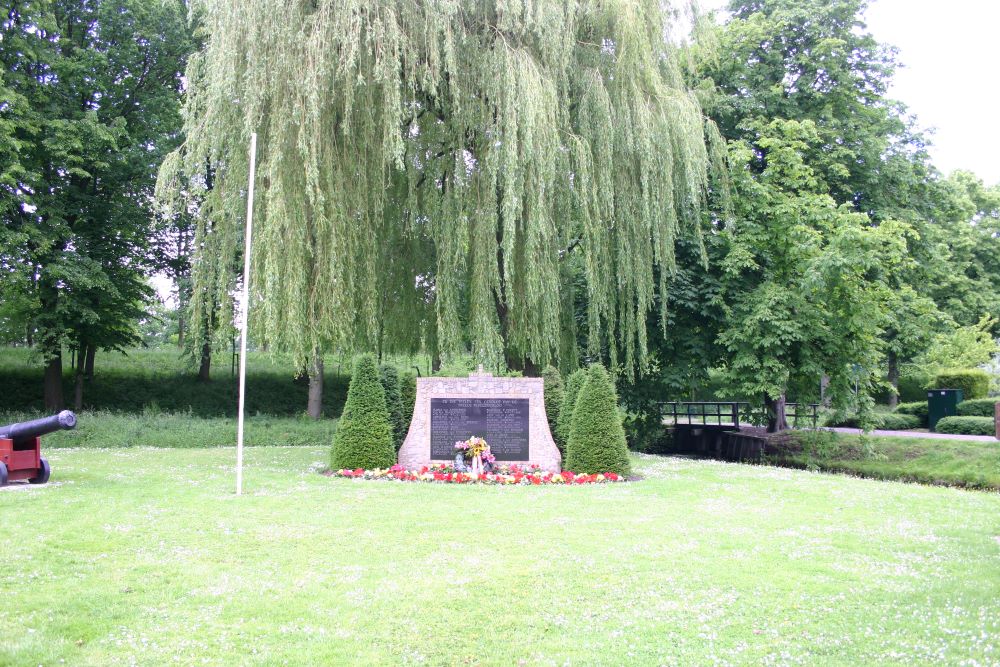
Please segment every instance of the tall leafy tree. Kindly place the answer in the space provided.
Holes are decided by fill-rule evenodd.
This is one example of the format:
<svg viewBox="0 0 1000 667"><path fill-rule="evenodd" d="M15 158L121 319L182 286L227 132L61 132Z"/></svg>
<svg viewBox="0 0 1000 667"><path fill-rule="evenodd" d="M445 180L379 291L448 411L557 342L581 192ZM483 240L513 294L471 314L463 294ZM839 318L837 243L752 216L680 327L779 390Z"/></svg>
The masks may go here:
<svg viewBox="0 0 1000 667"><path fill-rule="evenodd" d="M86 349L122 347L138 340L134 324L151 292L144 275L153 265L148 253L152 188L161 158L171 147L168 138L180 123L178 97L185 56L193 48L186 22L187 8L181 0L150 2L143 0L40 0L13 3L2 19L0 50L6 96L15 95L13 104L0 113L18 112L10 135L18 155L18 169L5 168L0 186L6 202L0 206L6 232L0 254L6 282L26 289L21 316L27 318L45 366L45 403L48 408L62 407L62 349L69 344L86 356Z"/></svg>
<svg viewBox="0 0 1000 667"><path fill-rule="evenodd" d="M738 155L737 223L724 231L729 241L723 266L727 288L740 290L722 336L731 390L751 389L732 369L764 375L759 387L772 410L772 426L781 425L780 401L795 379L817 386L822 375L831 380L834 394L842 393L845 367L862 376L861 386L875 387L874 376L887 360L889 380L897 384L899 364L918 355L949 319L926 286L937 275L955 272L934 252L941 190L920 136L902 106L885 96L896 63L894 50L879 43L864 29L865 0L733 0L727 24L715 30L701 25L699 42L690 50L692 71L709 112ZM840 261L852 261L865 268L855 291L840 305L816 300L834 293L814 288L830 278L812 269L812 283L800 283L795 275L816 261L833 262L842 250ZM869 314L868 326L855 330L853 315L838 323L845 344L837 347L852 359L815 348L836 320L827 317L856 308ZM837 241L849 230L865 232L866 226L879 226L878 237L855 246ZM737 281L732 267L745 259L761 269L748 283L745 273ZM877 246L887 253L874 265L871 251ZM773 312L769 321L759 309L769 301ZM760 299L752 308L742 289ZM788 238L802 244L794 253L786 244ZM824 220L841 219L832 228ZM775 220L790 226L780 230ZM783 289L779 277L790 280ZM763 362L770 355L774 368Z"/></svg>
<svg viewBox="0 0 1000 667"><path fill-rule="evenodd" d="M229 270L241 244L248 137L257 131L260 185L251 282L255 339L291 351L303 368L318 351L332 347L383 350L422 346L445 356L468 348L485 363L539 368L565 350L559 343L573 330L574 272L562 268L575 256L583 275L586 345L628 371L644 365L647 354L646 318L676 267L674 242L684 234L697 238L710 161L703 116L696 97L684 87L673 50L663 38L671 17L659 0L561 3L316 0L285 3L279 12L266 0L202 2L210 40L190 64L184 146L163 165L163 183L182 175L183 186L203 194L192 286L196 313L225 304L232 285ZM211 190L200 176L207 164L215 176Z"/></svg>
<svg viewBox="0 0 1000 667"><path fill-rule="evenodd" d="M867 216L837 203L828 195L817 191L816 177L805 158L821 139L811 121L775 120L759 127L756 144L734 143L732 153L737 191L735 223L724 231L729 245L722 265L729 322L719 338L727 354L725 369L729 386L746 396L762 396L770 416L769 431L785 429L784 402L790 388L802 389L828 375L830 396L839 408L851 405L855 380L870 391L878 384L879 336L884 325L884 284L869 277L876 266L897 261L906 249L900 231L889 224L873 227ZM765 167L758 173L754 168L758 151L767 151Z"/></svg>

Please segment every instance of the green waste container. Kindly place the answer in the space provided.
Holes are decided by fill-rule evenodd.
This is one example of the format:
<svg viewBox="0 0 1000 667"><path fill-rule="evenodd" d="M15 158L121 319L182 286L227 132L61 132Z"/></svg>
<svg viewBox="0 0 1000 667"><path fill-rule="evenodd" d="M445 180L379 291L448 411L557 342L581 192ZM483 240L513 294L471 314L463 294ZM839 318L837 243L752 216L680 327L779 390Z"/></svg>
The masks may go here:
<svg viewBox="0 0 1000 667"><path fill-rule="evenodd" d="M957 409L959 404L963 399L963 392L959 389L933 389L928 392L928 423L930 431L935 431L937 422L942 418L948 416L954 416L958 414Z"/></svg>

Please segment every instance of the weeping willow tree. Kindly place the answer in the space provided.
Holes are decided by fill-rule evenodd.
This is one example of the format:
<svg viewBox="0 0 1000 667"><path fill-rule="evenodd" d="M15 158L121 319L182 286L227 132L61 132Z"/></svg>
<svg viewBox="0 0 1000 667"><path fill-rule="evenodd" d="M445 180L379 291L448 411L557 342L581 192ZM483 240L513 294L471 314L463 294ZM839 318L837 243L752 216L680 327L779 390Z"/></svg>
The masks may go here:
<svg viewBox="0 0 1000 667"><path fill-rule="evenodd" d="M446 356L470 349L483 363L543 364L576 351L564 341L574 333L575 303L585 303L587 346L629 372L642 367L646 352L646 321L675 268L674 243L680 234L696 234L709 183L711 132L692 93L685 88L666 35L671 15L660 0L297 0L205 0L199 6L209 37L203 50L190 60L185 118L186 141L161 169L160 193L181 189L202 200L194 280L194 310L231 307L233 270L240 248L250 132L258 132L258 189L251 280L253 337L260 342L292 352L303 367L322 349L411 350L421 346ZM572 264L585 280L573 280Z"/></svg>

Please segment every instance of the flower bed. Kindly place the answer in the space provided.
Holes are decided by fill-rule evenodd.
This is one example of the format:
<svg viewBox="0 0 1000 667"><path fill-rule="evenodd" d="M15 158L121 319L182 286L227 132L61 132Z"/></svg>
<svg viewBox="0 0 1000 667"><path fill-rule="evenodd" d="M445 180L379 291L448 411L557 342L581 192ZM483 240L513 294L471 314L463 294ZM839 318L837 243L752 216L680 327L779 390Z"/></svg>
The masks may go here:
<svg viewBox="0 0 1000 667"><path fill-rule="evenodd" d="M344 469L332 472L332 476L356 479L440 483L501 485L551 485L555 484L570 485L616 483L626 481L623 477L612 472L601 474L578 474L568 471L554 473L541 471L537 466L523 467L514 465L501 467L495 472L475 475L455 470L454 466L446 464L434 464L415 471L408 471L398 464L386 469L365 470L360 468L352 470Z"/></svg>

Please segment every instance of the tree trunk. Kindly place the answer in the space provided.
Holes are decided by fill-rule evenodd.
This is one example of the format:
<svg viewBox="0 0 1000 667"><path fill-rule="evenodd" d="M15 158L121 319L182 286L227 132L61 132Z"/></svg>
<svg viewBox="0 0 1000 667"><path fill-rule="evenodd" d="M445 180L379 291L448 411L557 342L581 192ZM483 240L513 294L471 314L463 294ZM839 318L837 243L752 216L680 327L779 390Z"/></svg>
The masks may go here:
<svg viewBox="0 0 1000 667"><path fill-rule="evenodd" d="M322 354L316 354L314 357L309 369L309 380L307 410L308 415L314 419L321 419L323 410L322 402L323 394L323 380L324 364Z"/></svg>
<svg viewBox="0 0 1000 667"><path fill-rule="evenodd" d="M177 347L183 350L184 346L185 322L183 314L183 310L181 310L181 314L178 315L178 336Z"/></svg>
<svg viewBox="0 0 1000 667"><path fill-rule="evenodd" d="M894 410L897 406L899 401L898 395L899 379L899 371L898 358L897 354L893 352L889 352L887 356L888 368L888 379L893 389L889 396L889 407Z"/></svg>
<svg viewBox="0 0 1000 667"><path fill-rule="evenodd" d="M783 392L779 397L775 399L765 396L765 405L768 415L767 433L776 433L788 429L788 425L786 417L786 397Z"/></svg>
<svg viewBox="0 0 1000 667"><path fill-rule="evenodd" d="M61 352L57 352L48 360L44 374L44 404L46 411L55 412L62 410L64 406L63 390L62 385L62 363Z"/></svg>
<svg viewBox="0 0 1000 667"><path fill-rule="evenodd" d="M198 377L200 381L206 382L210 380L211 354L211 346L209 342L205 342L202 347Z"/></svg>
<svg viewBox="0 0 1000 667"><path fill-rule="evenodd" d="M83 403L84 373L81 365L76 370L75 374L74 393L74 411L79 412L82 410Z"/></svg>
<svg viewBox="0 0 1000 667"><path fill-rule="evenodd" d="M831 402L827 394L828 386L829 388L830 379L828 375L824 373L821 375L820 382L820 403L825 407L830 407Z"/></svg>
<svg viewBox="0 0 1000 667"><path fill-rule="evenodd" d="M90 343L87 347L85 359L84 372L85 380L89 381L93 380L94 374L94 365L96 353L96 346Z"/></svg>

